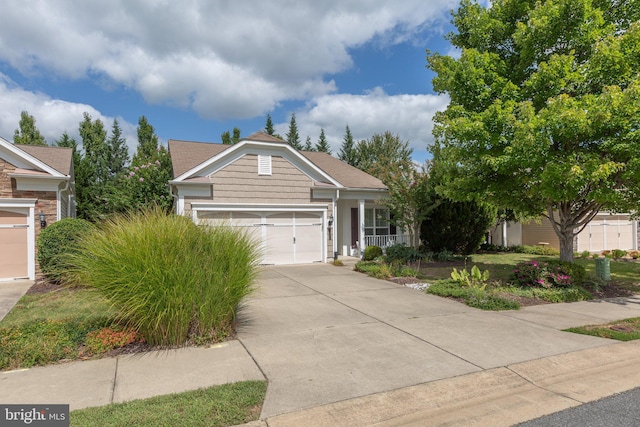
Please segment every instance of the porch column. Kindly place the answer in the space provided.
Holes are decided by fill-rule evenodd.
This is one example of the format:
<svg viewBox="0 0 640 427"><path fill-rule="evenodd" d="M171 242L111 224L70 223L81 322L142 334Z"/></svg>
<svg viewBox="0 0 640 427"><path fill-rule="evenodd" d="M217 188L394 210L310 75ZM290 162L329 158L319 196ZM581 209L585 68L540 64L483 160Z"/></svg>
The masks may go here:
<svg viewBox="0 0 640 427"><path fill-rule="evenodd" d="M503 221L502 226L502 245L503 247L507 247L507 241L508 243L507 236L507 221Z"/></svg>
<svg viewBox="0 0 640 427"><path fill-rule="evenodd" d="M364 239L365 231L365 200L359 200L358 222L359 226L358 233L358 237L360 256L362 257L365 247Z"/></svg>

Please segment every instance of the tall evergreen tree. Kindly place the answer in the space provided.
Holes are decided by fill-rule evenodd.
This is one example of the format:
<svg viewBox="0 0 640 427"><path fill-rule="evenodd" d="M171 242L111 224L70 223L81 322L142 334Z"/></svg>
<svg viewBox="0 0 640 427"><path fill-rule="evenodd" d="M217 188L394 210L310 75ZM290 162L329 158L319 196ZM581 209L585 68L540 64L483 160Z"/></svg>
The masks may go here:
<svg viewBox="0 0 640 427"><path fill-rule="evenodd" d="M355 148L355 143L352 134L348 125L346 127L346 132L340 149L338 153L338 158L343 161L353 166L356 166L357 160L357 152Z"/></svg>
<svg viewBox="0 0 640 427"><path fill-rule="evenodd" d="M265 127L265 132L270 135L274 136L275 131L274 130L272 119L270 115L271 114L267 114L266 122Z"/></svg>
<svg viewBox="0 0 640 427"><path fill-rule="evenodd" d="M289 144L296 149L299 150L303 148L301 144L296 121L295 113L293 113L290 121L289 130L286 136L286 139Z"/></svg>
<svg viewBox="0 0 640 427"><path fill-rule="evenodd" d="M159 145L157 136L152 125L148 123L146 116L141 116L138 121L137 134L138 141L137 150L132 160L132 164L138 166L147 162L155 157L157 153Z"/></svg>
<svg viewBox="0 0 640 427"><path fill-rule="evenodd" d="M221 134L221 138L222 144L229 145L233 145L239 142L241 138L241 131L238 127L234 127L233 131L233 135L228 131L226 131Z"/></svg>
<svg viewBox="0 0 640 427"><path fill-rule="evenodd" d="M116 118L114 119L110 136L107 142L108 149L107 152L107 166L111 177L121 173L129 161L128 149L126 143L126 138L123 138L122 131Z"/></svg>
<svg viewBox="0 0 640 427"><path fill-rule="evenodd" d="M232 145L231 136L230 131L226 131L221 134L221 140L222 144L227 145Z"/></svg>
<svg viewBox="0 0 640 427"><path fill-rule="evenodd" d="M234 127L233 132L232 139L231 137L232 144L237 144L241 139L241 131L238 127Z"/></svg>
<svg viewBox="0 0 640 427"><path fill-rule="evenodd" d="M315 150L319 152L324 152L330 154L331 154L331 149L327 141L324 130L325 129L321 128L319 139L315 147Z"/></svg>
<svg viewBox="0 0 640 427"><path fill-rule="evenodd" d="M14 143L18 144L33 145L46 146L47 144L44 137L40 133L35 124L35 118L26 111L22 111L19 123L19 128L14 131Z"/></svg>
<svg viewBox="0 0 640 427"><path fill-rule="evenodd" d="M304 148L302 149L305 151L315 151L315 150L312 144L311 139L309 136L307 136Z"/></svg>

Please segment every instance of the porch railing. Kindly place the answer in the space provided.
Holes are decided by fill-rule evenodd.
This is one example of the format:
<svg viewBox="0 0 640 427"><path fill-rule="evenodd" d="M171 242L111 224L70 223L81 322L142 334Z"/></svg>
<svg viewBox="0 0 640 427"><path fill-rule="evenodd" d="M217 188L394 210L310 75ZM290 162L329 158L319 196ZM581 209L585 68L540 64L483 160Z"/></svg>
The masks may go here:
<svg viewBox="0 0 640 427"><path fill-rule="evenodd" d="M395 244L402 243L409 245L409 236L404 234L400 235L394 235L364 236L365 247L370 246L378 246L384 248L391 246Z"/></svg>

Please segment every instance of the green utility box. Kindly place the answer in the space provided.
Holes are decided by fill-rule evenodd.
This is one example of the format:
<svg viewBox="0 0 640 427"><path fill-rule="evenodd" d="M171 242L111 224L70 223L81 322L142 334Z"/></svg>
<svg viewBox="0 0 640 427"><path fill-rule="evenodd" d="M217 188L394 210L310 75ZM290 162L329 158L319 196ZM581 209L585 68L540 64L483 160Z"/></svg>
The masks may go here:
<svg viewBox="0 0 640 427"><path fill-rule="evenodd" d="M610 280L610 258L598 258L594 261L596 262L595 268L597 278L603 280Z"/></svg>

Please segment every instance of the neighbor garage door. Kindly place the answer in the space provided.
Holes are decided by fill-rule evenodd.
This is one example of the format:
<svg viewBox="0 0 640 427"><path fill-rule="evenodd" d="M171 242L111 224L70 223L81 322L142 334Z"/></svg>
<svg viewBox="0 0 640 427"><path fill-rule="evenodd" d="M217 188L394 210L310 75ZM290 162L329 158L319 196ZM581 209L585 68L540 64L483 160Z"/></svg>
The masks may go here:
<svg viewBox="0 0 640 427"><path fill-rule="evenodd" d="M633 222L625 215L608 215L606 216L598 216L578 235L578 252L587 251L595 252L604 250L621 249L628 250L634 248L634 231Z"/></svg>
<svg viewBox="0 0 640 427"><path fill-rule="evenodd" d="M0 280L19 278L28 278L28 219L27 214L18 213L4 210L0 210Z"/></svg>
<svg viewBox="0 0 640 427"><path fill-rule="evenodd" d="M220 224L220 220L225 220L224 224L242 228L258 241L261 246L262 256L261 263L279 265L319 262L323 261L322 250L323 245L322 222L321 213L306 212L197 212L197 218L213 224Z"/></svg>

